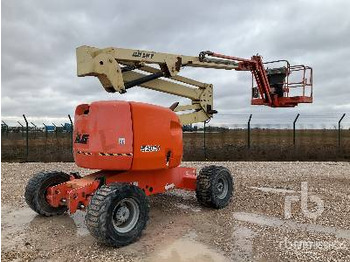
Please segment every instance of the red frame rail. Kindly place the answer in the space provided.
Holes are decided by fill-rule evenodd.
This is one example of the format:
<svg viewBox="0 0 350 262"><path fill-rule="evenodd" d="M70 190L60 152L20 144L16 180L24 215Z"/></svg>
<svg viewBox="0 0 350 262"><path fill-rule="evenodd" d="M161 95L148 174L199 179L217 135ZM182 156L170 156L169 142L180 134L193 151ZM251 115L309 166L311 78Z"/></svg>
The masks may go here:
<svg viewBox="0 0 350 262"><path fill-rule="evenodd" d="M75 212L79 209L85 209L89 202L91 197L100 186L117 182L122 183L128 183L136 185L144 191L146 195L151 195L165 192L172 189L177 188L195 191L196 185L196 168L176 167L174 168L157 170L137 171L99 171L80 178L76 178L71 175L71 180L48 188L46 195L46 198L49 204L54 207L63 206L67 206L69 211L71 214Z"/></svg>
<svg viewBox="0 0 350 262"><path fill-rule="evenodd" d="M268 62L263 62L261 56L257 55L251 57L251 59L247 59L215 53L210 51L200 53L200 59L204 60L205 56L214 57L226 60L234 61L236 63L238 71L250 71L252 74L252 89L258 91L257 96L254 96L254 91L252 94L251 105L264 105L272 107L292 107L296 106L300 103L313 103L313 73L311 67L303 65L292 65L286 60L279 60ZM284 80L282 89L283 91L283 96L280 96L274 93L270 85L267 72L266 65L281 63L281 62L286 64L278 68L271 68L273 69L286 68L286 75ZM300 95L290 96L290 89L302 88ZM295 74L301 71L301 79L297 81L289 81ZM307 89L309 89L309 95L307 95ZM219 63L219 59L214 62ZM210 58L206 60L211 62Z"/></svg>

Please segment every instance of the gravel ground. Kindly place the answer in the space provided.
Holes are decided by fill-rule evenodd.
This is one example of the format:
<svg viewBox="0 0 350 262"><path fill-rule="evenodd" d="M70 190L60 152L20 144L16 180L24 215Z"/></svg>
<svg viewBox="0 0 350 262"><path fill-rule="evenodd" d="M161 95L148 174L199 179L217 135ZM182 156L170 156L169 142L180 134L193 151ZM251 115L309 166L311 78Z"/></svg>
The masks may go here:
<svg viewBox="0 0 350 262"><path fill-rule="evenodd" d="M213 210L201 207L197 202L194 193L177 190L168 193L150 197L151 207L150 218L147 228L138 242L119 249L106 247L96 242L89 234L84 224L84 212L78 212L72 216L65 215L57 217L45 218L38 216L26 205L23 195L26 182L34 173L44 170L78 171L86 175L87 170L78 169L73 163L2 163L1 168L1 212L2 248L1 253L3 261L180 261L350 261L350 187L350 163L312 162L223 162L215 164L224 165L231 170L235 178L235 189L233 201L228 207L222 210ZM296 200L291 206L291 218L285 217L285 202L287 198ZM199 168L214 163L202 162L185 162L183 166L192 166ZM307 182L307 191L301 189L302 182ZM320 215L312 217L313 212L318 210ZM317 208L316 201L325 209Z"/></svg>

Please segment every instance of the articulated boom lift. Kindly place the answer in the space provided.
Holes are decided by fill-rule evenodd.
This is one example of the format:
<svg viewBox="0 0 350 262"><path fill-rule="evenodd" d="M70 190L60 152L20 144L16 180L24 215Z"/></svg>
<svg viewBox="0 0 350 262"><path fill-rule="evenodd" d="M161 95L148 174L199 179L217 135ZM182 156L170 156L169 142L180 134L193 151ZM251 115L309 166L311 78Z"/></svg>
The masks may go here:
<svg viewBox="0 0 350 262"><path fill-rule="evenodd" d="M168 108L138 102L116 101L102 101L79 105L75 112L73 155L77 166L101 170L83 177L76 173L66 173L57 171L37 173L28 183L25 194L26 201L31 208L41 215L48 216L63 214L67 211L72 214L78 210L87 210L86 223L89 230L99 241L116 247L130 244L139 237L147 222L149 209L148 200L146 196L165 192L174 188L186 189L195 191L197 199L202 205L219 209L228 205L233 191L233 178L229 170L220 166L210 166L203 168L197 176L195 168L179 167L183 155L182 142L182 125L206 121L216 113L213 107L213 85L193 80L179 75L180 70L187 66L242 71L250 71L252 75L252 95L251 104L275 107L294 107L300 103L312 103L312 68L302 65L292 66L285 60L263 63L261 57L257 55L249 59L227 56L208 51L202 52L197 56L187 56L139 50L115 48L100 49L81 45L77 50L77 76L97 76L106 91L124 93L133 86L138 86L191 99L191 104L187 105L174 104ZM294 90L300 90L300 94L291 96ZM274 63L280 66L273 68L267 68Z"/></svg>
<svg viewBox="0 0 350 262"><path fill-rule="evenodd" d="M196 67L243 71L251 71L253 79L252 96L251 105L264 105L272 107L293 107L301 103L312 103L312 68L304 65L297 65L291 66L287 60L281 60L264 63L269 65L278 64L282 67L266 70L261 56L256 55L249 59L223 55L208 51L200 52L199 56L187 56L139 50L116 48L99 49L94 47L82 46L77 49L78 76L97 76L106 91L124 93L131 87L138 86L187 98L193 101L191 105L177 106L175 112L192 110L195 112L178 115L182 124L202 122L210 118L216 112L213 108L213 85L204 83L178 75L181 69L185 67ZM290 89L301 89L300 95L291 97L289 95ZM159 65L159 69L147 65L154 64ZM146 75L135 71L137 70L149 73ZM294 75L293 82L289 81ZM161 77L173 80L160 79Z"/></svg>

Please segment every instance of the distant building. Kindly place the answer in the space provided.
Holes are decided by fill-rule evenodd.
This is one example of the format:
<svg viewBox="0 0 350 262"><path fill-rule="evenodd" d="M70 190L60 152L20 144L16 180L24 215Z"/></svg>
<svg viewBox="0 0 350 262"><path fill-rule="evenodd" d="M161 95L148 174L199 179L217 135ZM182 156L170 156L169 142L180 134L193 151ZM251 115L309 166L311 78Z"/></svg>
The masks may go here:
<svg viewBox="0 0 350 262"><path fill-rule="evenodd" d="M65 123L63 127L64 132L71 132L72 128L72 125L69 123Z"/></svg>
<svg viewBox="0 0 350 262"><path fill-rule="evenodd" d="M51 125L52 126L45 126L45 132L54 132L55 130L55 126Z"/></svg>

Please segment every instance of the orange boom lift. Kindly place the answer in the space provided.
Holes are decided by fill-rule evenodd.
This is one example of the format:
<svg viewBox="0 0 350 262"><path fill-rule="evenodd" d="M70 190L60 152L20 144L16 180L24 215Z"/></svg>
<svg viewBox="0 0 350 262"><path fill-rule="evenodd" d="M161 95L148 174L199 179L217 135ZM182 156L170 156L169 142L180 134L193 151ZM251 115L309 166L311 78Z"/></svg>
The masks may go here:
<svg viewBox="0 0 350 262"><path fill-rule="evenodd" d="M86 223L90 233L103 243L117 247L132 243L141 235L148 219L149 206L147 196L168 191L175 188L195 191L199 203L205 206L219 209L228 205L233 192L234 180L229 170L221 166L207 166L198 172L193 168L179 167L183 156L182 125L209 120L216 112L213 107L213 86L178 75L179 71L186 67L198 67L252 72L252 95L251 104L275 107L294 107L300 103L312 103L312 68L301 65L292 66L285 60L263 63L261 57L257 55L247 59L223 55L208 51L202 52L197 56L187 56L139 50L116 48L100 49L81 45L77 50L77 62L78 76L96 76L106 91L124 93L133 86L138 86L191 99L190 105L180 105L176 102L169 108L138 102L116 101L103 101L79 105L75 111L73 139L73 151L75 162L79 167L100 170L83 177L76 173L68 174L60 171L42 172L34 175L28 182L25 193L26 202L34 211L44 216L60 215L67 211L72 214L78 210L86 210ZM270 68L274 64L279 66Z"/></svg>

